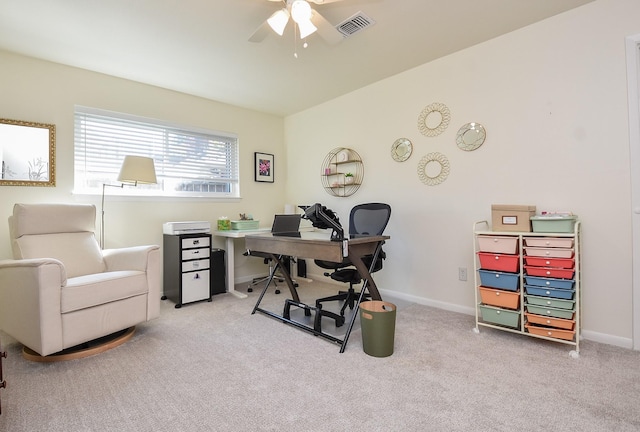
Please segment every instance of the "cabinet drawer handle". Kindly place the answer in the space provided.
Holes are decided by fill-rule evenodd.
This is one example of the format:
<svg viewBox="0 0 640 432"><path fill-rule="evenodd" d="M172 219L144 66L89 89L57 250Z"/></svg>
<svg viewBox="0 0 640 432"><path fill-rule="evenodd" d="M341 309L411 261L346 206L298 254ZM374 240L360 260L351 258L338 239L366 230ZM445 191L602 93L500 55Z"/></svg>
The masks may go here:
<svg viewBox="0 0 640 432"><path fill-rule="evenodd" d="M200 241L201 240L194 240L193 243L194 245L198 245Z"/></svg>
<svg viewBox="0 0 640 432"><path fill-rule="evenodd" d="M500 292L496 291L496 296L499 296L500 294Z"/></svg>
<svg viewBox="0 0 640 432"><path fill-rule="evenodd" d="M500 257L499 256L495 256L495 260L499 260Z"/></svg>
<svg viewBox="0 0 640 432"><path fill-rule="evenodd" d="M199 254L200 251L196 250L197 251L193 251L193 254Z"/></svg>

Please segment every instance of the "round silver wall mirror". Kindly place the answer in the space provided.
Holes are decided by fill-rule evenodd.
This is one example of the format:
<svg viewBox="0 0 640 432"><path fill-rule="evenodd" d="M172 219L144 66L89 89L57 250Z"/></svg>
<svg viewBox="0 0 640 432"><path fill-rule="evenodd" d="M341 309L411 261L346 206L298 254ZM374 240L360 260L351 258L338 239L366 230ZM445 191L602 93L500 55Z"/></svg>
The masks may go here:
<svg viewBox="0 0 640 432"><path fill-rule="evenodd" d="M472 151L480 147L484 142L486 138L486 130L480 123L468 123L462 126L457 133L456 139L456 143L459 148L466 151Z"/></svg>
<svg viewBox="0 0 640 432"><path fill-rule="evenodd" d="M407 160L411 156L413 148L412 147L412 143L409 139L405 138L398 138L393 144L391 150L391 155L394 160L398 162L403 162Z"/></svg>

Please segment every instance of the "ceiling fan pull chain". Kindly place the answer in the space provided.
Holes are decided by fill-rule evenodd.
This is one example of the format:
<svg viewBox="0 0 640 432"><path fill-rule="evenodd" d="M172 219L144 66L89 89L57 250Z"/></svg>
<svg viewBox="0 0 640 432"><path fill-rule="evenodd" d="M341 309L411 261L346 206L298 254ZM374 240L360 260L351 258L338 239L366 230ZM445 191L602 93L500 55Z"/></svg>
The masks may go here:
<svg viewBox="0 0 640 432"><path fill-rule="evenodd" d="M297 39L298 39L297 35L297 31L296 31L298 26L297 23L294 22L294 58L298 59L297 48Z"/></svg>

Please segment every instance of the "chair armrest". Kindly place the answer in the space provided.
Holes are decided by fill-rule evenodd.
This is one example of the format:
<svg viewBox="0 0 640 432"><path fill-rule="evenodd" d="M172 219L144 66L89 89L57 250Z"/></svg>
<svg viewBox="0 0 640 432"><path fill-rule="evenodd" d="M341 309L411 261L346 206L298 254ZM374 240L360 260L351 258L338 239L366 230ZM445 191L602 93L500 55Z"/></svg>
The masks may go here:
<svg viewBox="0 0 640 432"><path fill-rule="evenodd" d="M0 328L25 345L43 355L59 351L63 348L62 338L61 297L61 290L66 281L66 273L62 262L49 258L41 259L9 260L0 260Z"/></svg>
<svg viewBox="0 0 640 432"><path fill-rule="evenodd" d="M146 246L140 246L116 249L104 250L103 255L108 271L129 270L136 270L145 272L149 289L147 311L147 320L159 317L160 311L160 299L162 295L162 283L160 247L156 245L148 245Z"/></svg>
<svg viewBox="0 0 640 432"><path fill-rule="evenodd" d="M148 267L149 255L153 250L159 250L159 246L155 245L147 245L145 246L139 246L114 249L107 249L103 251L103 257L108 271L135 270L146 272Z"/></svg>
<svg viewBox="0 0 640 432"><path fill-rule="evenodd" d="M35 268L49 264L59 267L61 286L65 286L67 281L66 271L63 263L57 259L51 258L35 258L33 259L27 259L15 260L11 259L5 260L0 260L0 271L6 271L11 272L19 268Z"/></svg>

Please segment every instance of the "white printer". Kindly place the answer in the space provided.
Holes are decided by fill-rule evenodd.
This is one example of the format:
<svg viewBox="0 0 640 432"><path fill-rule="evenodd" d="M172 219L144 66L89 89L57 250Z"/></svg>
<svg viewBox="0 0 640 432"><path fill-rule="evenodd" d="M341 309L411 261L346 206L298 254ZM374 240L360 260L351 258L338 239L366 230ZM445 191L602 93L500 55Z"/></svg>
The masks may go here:
<svg viewBox="0 0 640 432"><path fill-rule="evenodd" d="M197 233L210 233L211 229L211 224L207 221L183 221L179 222L167 222L163 224L163 234L175 235Z"/></svg>

